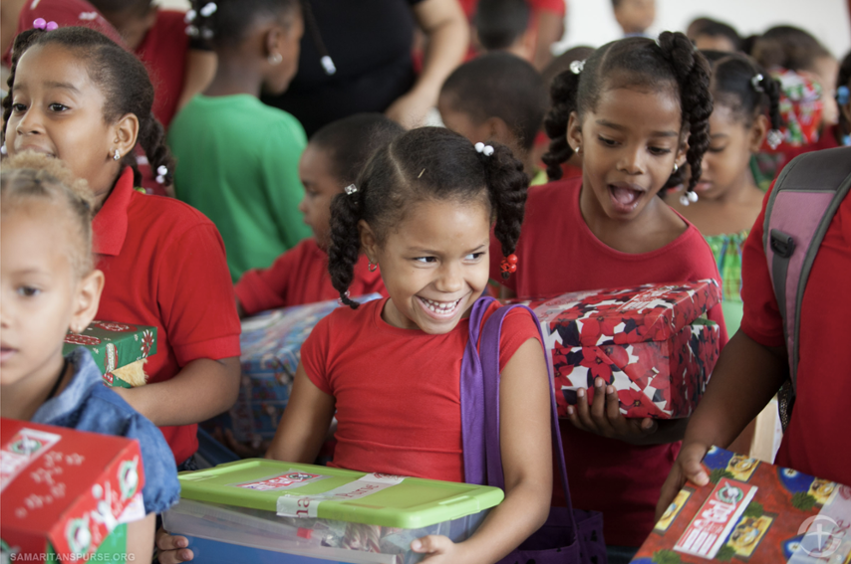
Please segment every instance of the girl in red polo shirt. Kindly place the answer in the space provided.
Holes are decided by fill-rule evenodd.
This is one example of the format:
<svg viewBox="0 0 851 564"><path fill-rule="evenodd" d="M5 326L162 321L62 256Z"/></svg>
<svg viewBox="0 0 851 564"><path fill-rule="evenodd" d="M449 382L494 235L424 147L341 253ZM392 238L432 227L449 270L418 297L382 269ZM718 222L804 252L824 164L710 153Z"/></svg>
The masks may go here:
<svg viewBox="0 0 851 564"><path fill-rule="evenodd" d="M160 180L168 184L172 177L172 161L163 143L163 129L151 113L154 91L145 69L137 58L100 33L87 28L71 27L47 31L36 29L19 34L15 44L9 95L4 100L4 143L9 155L32 149L64 160L76 176L86 180L94 197L96 214L93 225L97 268L105 273L106 282L97 315L98 319L157 327L157 352L146 364L149 385L131 389L115 389L128 403L159 426L172 449L177 464L191 467L191 457L197 448L196 424L229 408L237 398L239 373L239 326L222 242L213 224L197 211L173 199L145 195L133 189L139 180L135 165L136 144L141 145Z"/></svg>
<svg viewBox="0 0 851 564"><path fill-rule="evenodd" d="M331 284L327 266L327 250L330 239L330 201L346 187L354 182L371 154L378 148L388 143L405 131L400 125L381 114L355 114L322 127L312 136L299 161L299 176L306 192L298 208L314 235L283 254L268 268L248 270L235 286L239 316L252 315L265 310L335 299L338 293ZM354 297L375 292L386 293L379 272L368 268L366 257L362 254L354 268L354 277L349 291Z"/></svg>
<svg viewBox="0 0 851 564"><path fill-rule="evenodd" d="M698 231L656 196L665 187L679 184L686 163L694 173L686 186L690 195L700 176L702 156L708 145L708 120L712 110L708 64L683 34L662 33L658 42L645 38L630 38L607 44L554 79L552 86L553 105L545 124L553 143L545 159L551 179L561 177L561 164L578 152L582 162L582 177L530 188L526 217L516 252L519 268L505 284L520 297L544 298L568 292L720 277L710 249ZM609 562L628 562L653 527L656 499L677 451L685 422L626 419L619 412L617 394L597 379L593 406L582 401L562 423L562 436L574 508L603 511ZM726 339L720 304L709 311L709 317L722 325L722 344ZM491 278L499 279L499 263L491 256Z"/></svg>
<svg viewBox="0 0 851 564"><path fill-rule="evenodd" d="M487 285L489 233L493 221L504 251L510 255L518 236L528 181L521 164L504 145L475 147L463 137L442 127L411 130L382 148L372 158L356 184L332 203L329 268L333 284L346 304L321 321L304 344L289 403L267 456L280 460L308 462L314 460L335 411L338 424L333 465L345 468L453 481L464 480L461 431L460 368L469 333L468 313ZM417 552L444 556L446 562L496 562L541 526L548 512L551 487L551 460L546 366L534 320L519 311L507 315L501 336L501 447L506 479L506 497L472 538L456 545L444 536L429 536L413 541L411 549ZM389 297L359 306L348 297L354 266L362 249L372 265L379 266Z"/></svg>

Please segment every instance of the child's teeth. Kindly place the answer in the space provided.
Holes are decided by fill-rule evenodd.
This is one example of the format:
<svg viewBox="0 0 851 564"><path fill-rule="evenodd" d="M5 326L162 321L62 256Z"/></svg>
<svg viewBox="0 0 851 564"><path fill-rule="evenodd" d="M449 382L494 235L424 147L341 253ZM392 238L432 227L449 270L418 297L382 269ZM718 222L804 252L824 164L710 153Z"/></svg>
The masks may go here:
<svg viewBox="0 0 851 564"><path fill-rule="evenodd" d="M426 304L429 309L437 313L446 313L451 311L455 309L460 300L452 302L438 302L423 298L423 300Z"/></svg>

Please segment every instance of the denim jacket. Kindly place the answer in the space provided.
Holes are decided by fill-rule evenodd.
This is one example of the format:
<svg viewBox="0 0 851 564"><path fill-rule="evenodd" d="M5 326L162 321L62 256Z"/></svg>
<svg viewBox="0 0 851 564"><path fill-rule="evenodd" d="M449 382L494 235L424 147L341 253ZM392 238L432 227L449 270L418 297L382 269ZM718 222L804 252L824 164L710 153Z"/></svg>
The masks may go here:
<svg viewBox="0 0 851 564"><path fill-rule="evenodd" d="M179 500L180 489L173 455L160 430L146 418L137 412L122 398L103 383L102 376L88 350L80 346L67 357L74 369L72 380L60 394L44 403L36 412L31 421L37 423L52 425L78 430L124 437L139 440L145 477L145 482L142 492L146 513L161 513Z"/></svg>

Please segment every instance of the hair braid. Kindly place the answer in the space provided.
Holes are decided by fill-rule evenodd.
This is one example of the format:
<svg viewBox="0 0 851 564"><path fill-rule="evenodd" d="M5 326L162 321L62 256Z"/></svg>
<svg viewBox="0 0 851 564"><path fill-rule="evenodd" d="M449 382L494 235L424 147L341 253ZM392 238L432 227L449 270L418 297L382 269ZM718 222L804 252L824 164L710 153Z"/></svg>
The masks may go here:
<svg viewBox="0 0 851 564"><path fill-rule="evenodd" d="M781 93L781 85L779 81L771 76L766 72L761 72L763 77L760 84L763 89L768 102L768 111L772 129L779 130L783 127L783 120L780 112L779 105Z"/></svg>
<svg viewBox="0 0 851 564"><path fill-rule="evenodd" d="M684 34L677 32L663 32L659 37L659 46L673 69L679 88L683 127L689 130L686 159L690 169L690 176L686 190L691 192L698 182L702 171L702 158L710 144L709 129L709 121L712 111L712 97L709 89L710 81L710 70L706 58L698 52ZM669 188L682 183L682 170L677 170L666 183L665 188Z"/></svg>
<svg viewBox="0 0 851 564"><path fill-rule="evenodd" d="M172 185L175 163L169 149L165 143L165 135L164 128L151 112L148 117L141 125L139 139L139 143L145 152L154 175L159 176L158 169L162 166L167 167L167 172L163 175L163 185L168 186ZM140 179L136 179L138 184Z"/></svg>
<svg viewBox="0 0 851 564"><path fill-rule="evenodd" d="M559 180L562 176L561 164L568 161L572 156L574 152L567 140L567 128L571 112L578 111L577 100L580 76L567 69L553 79L550 93L552 105L544 121L545 130L551 140L548 152L543 155L542 160L547 166L547 175L550 180Z"/></svg>
<svg viewBox="0 0 851 564"><path fill-rule="evenodd" d="M503 256L509 256L514 252L520 233L525 211L525 204L529 182L529 177L523 170L523 163L515 158L509 148L498 143L493 143L494 152L490 157L482 154L480 158L483 162L486 182L495 218L494 234L501 245ZM503 278L508 278L508 273L503 273Z"/></svg>
<svg viewBox="0 0 851 564"><path fill-rule="evenodd" d="M360 247L360 236L358 228L358 223L361 218L365 184L352 194L339 194L332 199L330 226L330 243L328 251L328 265L333 287L339 292L341 301L353 309L357 308L359 304L349 297L348 290L354 277L354 266L359 261Z"/></svg>

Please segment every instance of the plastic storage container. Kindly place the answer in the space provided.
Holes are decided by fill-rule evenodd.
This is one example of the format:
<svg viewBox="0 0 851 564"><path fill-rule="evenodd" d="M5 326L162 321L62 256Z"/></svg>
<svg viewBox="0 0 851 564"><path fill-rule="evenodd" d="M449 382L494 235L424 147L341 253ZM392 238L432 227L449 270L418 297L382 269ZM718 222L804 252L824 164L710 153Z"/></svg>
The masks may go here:
<svg viewBox="0 0 851 564"><path fill-rule="evenodd" d="M250 562L257 563L285 562L294 564L328 562L404 564L418 562L423 556L410 551L410 541L431 534L445 535L457 542L465 540L476 530L490 509L502 501L504 492L493 487L355 472L334 468L257 459L250 459L223 465L207 470L180 474L182 502L164 514L165 529L188 537L198 563Z"/></svg>

